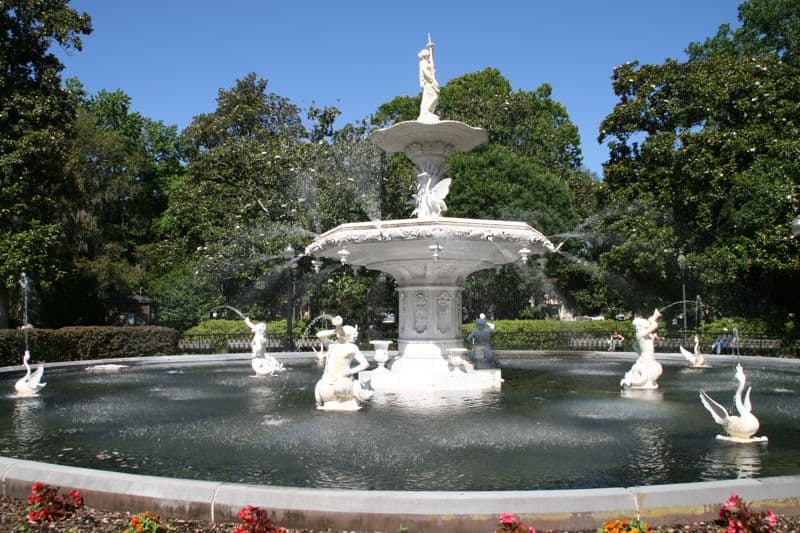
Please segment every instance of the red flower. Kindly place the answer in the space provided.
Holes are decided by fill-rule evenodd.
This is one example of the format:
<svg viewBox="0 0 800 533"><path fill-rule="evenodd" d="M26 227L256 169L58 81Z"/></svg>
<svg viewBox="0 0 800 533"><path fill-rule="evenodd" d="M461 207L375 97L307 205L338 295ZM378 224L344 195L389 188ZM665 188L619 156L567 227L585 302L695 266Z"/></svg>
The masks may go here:
<svg viewBox="0 0 800 533"><path fill-rule="evenodd" d="M499 519L502 525L512 525L516 523L517 519L515 515L511 513L504 513L500 515Z"/></svg>
<svg viewBox="0 0 800 533"><path fill-rule="evenodd" d="M777 518L773 511L771 509L767 510L766 519L769 526L773 527L777 525Z"/></svg>

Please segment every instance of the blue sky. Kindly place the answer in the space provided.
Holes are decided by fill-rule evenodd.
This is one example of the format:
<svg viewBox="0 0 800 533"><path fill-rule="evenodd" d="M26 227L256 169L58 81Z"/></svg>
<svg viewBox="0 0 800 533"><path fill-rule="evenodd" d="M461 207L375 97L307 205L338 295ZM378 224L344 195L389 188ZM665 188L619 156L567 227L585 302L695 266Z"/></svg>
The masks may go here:
<svg viewBox="0 0 800 533"><path fill-rule="evenodd" d="M612 68L627 61L661 64L666 58L683 59L687 44L713 36L721 23L736 26L739 0L668 0L454 1L430 2L257 0L73 0L71 6L92 16L94 32L85 39L83 51L60 54L66 66L64 77L78 76L89 92L121 89L131 96L133 110L182 129L198 114L214 111L219 88L230 88L236 80L251 72L269 80L268 90L288 98L297 105L335 105L343 111L337 125L361 119L395 96L418 93L416 52L424 46L429 31L435 43L437 79L442 85L452 78L491 66L498 68L516 89L531 90L546 82L553 86L553 98L562 103L580 131L584 165L601 176L608 149L596 142L600 123L617 102L610 84Z"/></svg>

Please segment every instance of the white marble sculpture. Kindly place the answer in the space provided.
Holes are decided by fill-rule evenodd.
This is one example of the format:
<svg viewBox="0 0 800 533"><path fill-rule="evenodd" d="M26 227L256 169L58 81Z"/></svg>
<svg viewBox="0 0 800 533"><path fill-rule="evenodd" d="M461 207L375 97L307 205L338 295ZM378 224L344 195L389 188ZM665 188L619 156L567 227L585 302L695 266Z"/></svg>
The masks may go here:
<svg viewBox="0 0 800 533"><path fill-rule="evenodd" d="M687 360L691 368L710 368L710 365L705 363L704 355L701 353L699 345L700 345L699 337L695 334L694 341L694 352L690 352L682 346L679 346L680 351Z"/></svg>
<svg viewBox="0 0 800 533"><path fill-rule="evenodd" d="M430 123L439 121L439 117L435 113L438 102L439 90L440 89L435 77L435 72L433 54L434 45L429 33L427 46L417 54L419 61L419 80L422 91L422 96L418 121Z"/></svg>
<svg viewBox="0 0 800 533"><path fill-rule="evenodd" d="M657 319L662 315L657 308L649 319L637 317L633 321L636 339L635 348L639 356L633 366L624 376L620 383L620 387L628 387L634 389L658 389L657 381L662 372L662 367L654 357L654 347L655 333L658 327Z"/></svg>
<svg viewBox="0 0 800 533"><path fill-rule="evenodd" d="M253 333L253 337L251 341L251 350L252 354L251 365L254 371L257 376L271 376L285 371L284 365L266 352L267 340L265 335L266 331L266 323L258 323L254 324L248 317L244 318L246 324Z"/></svg>
<svg viewBox="0 0 800 533"><path fill-rule="evenodd" d="M35 396L47 384L41 382L44 372L44 368L42 364L39 364L36 370L32 372L29 364L30 354L28 350L24 350L23 364L26 369L26 375L20 379L15 384L15 389L18 396Z"/></svg>
<svg viewBox="0 0 800 533"><path fill-rule="evenodd" d="M417 191L414 197L414 202L416 206L411 215L420 218L429 218L441 216L443 212L448 209L444 201L449 192L451 180L450 178L443 179L432 185L433 176L424 171L417 181Z"/></svg>
<svg viewBox="0 0 800 533"><path fill-rule="evenodd" d="M317 337L324 343L329 342L330 337L335 335L336 341L329 343L323 374L315 386L315 397L318 409L333 411L353 411L361 408L360 402L368 400L372 397L373 391L362 387L361 383L355 378L359 372L365 369L370 365L355 343L358 333L357 328L347 325L343 325L343 319L339 316L332 318L333 330L324 330L317 333ZM351 366L353 362L358 364Z"/></svg>
<svg viewBox="0 0 800 533"><path fill-rule="evenodd" d="M713 400L708 394L701 390L699 394L702 403L711 414L715 422L723 426L726 434L717 435L716 439L738 443L764 442L768 440L766 436L753 436L759 429L759 421L751 412L751 406L750 397L751 387L747 388L743 399L742 395L746 382L746 376L741 365L737 363L735 378L739 383L734 397L734 401L738 416L729 414L725 407Z"/></svg>

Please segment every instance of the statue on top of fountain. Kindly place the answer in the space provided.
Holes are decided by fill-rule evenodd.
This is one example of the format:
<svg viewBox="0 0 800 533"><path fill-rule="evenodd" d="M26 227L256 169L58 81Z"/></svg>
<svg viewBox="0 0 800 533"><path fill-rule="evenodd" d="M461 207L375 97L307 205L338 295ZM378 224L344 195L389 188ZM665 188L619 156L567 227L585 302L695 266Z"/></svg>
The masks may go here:
<svg viewBox="0 0 800 533"><path fill-rule="evenodd" d="M355 343L359 332L355 326L343 325L343 319L339 316L332 318L333 330L323 330L318 332L317 336L323 343L328 345L323 374L315 388L315 397L318 409L336 411L353 411L361 408L359 402L369 400L373 394L372 390L364 388L358 380L354 379L357 374L370 365ZM330 343L330 337L336 335L336 341ZM358 364L351 366L354 360Z"/></svg>
<svg viewBox="0 0 800 533"><path fill-rule="evenodd" d="M262 322L255 324L248 317L244 317L245 323L252 332L251 349L252 354L251 365L256 375L274 375L285 370L283 364L278 361L273 357L266 353L267 344L267 340L265 335L267 326Z"/></svg>
<svg viewBox="0 0 800 533"><path fill-rule="evenodd" d="M469 357L475 368L492 368L496 366L496 362L493 350L490 345L490 337L495 325L487 321L485 314L481 313L475 323L475 329L467 336L466 340L467 344L471 344L471 349L469 353Z"/></svg>
<svg viewBox="0 0 800 533"><path fill-rule="evenodd" d="M434 44L431 39L430 34L428 34L428 41L426 47L417 54L419 61L419 80L422 91L422 96L418 121L430 123L439 121L439 116L435 113L438 103L438 99L440 87L435 77L435 70L433 56L433 52Z"/></svg>
<svg viewBox="0 0 800 533"><path fill-rule="evenodd" d="M624 376L620 383L620 387L628 387L632 389L658 389L657 380L662 373L662 367L654 357L654 343L658 326L657 319L662 316L657 308L649 318L635 317L633 321L636 339L635 349L639 356L633 366Z"/></svg>

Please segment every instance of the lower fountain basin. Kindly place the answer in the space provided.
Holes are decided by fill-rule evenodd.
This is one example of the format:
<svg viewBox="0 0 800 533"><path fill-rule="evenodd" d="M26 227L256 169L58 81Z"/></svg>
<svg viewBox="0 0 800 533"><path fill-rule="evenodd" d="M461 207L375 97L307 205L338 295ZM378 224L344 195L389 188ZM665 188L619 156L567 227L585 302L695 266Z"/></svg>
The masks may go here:
<svg viewBox="0 0 800 533"><path fill-rule="evenodd" d="M48 387L36 398L16 398L11 391L0 399L0 452L6 456L100 469L174 477L302 487L399 490L512 490L592 488L800 474L800 452L794 444L800 431L800 367L770 368L782 361L750 358L743 362L753 389L752 402L768 444L738 445L721 442L714 437L721 431L698 401L700 387L724 404L732 403L734 362L713 358L711 369L693 370L679 360L665 361L658 391L619 391L618 382L631 359L570 356L504 360L504 385L496 391L409 391L377 394L359 413L323 413L314 408L313 386L321 371L310 365L292 366L284 375L254 378L247 360L229 361L222 366L173 363L156 369L135 365L113 374L47 370ZM6 389L12 391L13 376L7 377Z"/></svg>

